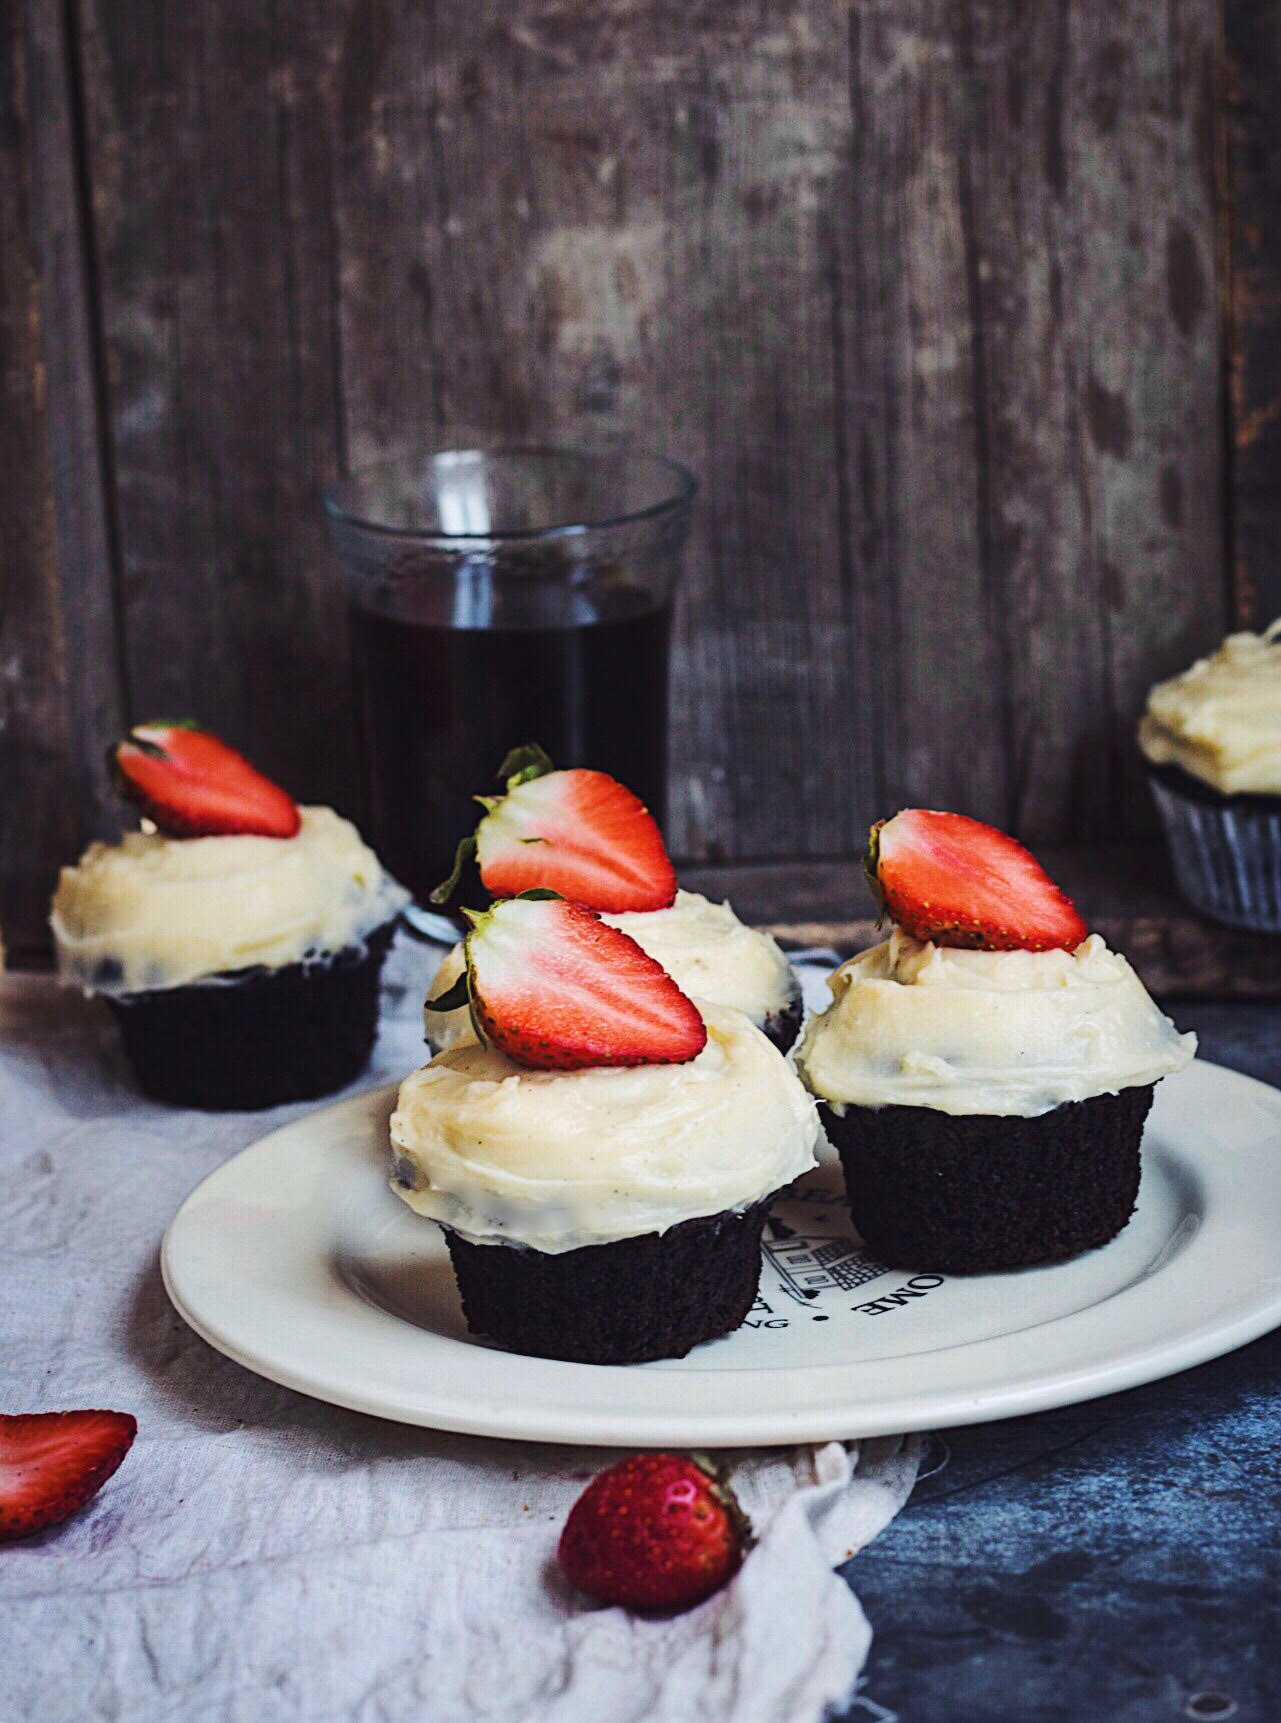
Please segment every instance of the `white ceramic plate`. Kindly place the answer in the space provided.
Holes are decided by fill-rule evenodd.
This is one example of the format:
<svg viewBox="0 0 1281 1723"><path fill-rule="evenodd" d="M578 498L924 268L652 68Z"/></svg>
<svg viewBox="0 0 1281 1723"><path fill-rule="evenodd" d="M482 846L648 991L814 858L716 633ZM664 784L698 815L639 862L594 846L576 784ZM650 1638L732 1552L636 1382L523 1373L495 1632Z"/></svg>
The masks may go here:
<svg viewBox="0 0 1281 1723"><path fill-rule="evenodd" d="M984 1421L1075 1402L1153 1380L1228 1351L1281 1323L1281 1091L1203 1062L1159 1085L1145 1143L1142 1188L1135 1218L1115 1242L1062 1267L956 1280L883 1268L865 1256L849 1228L838 1167L823 1167L777 1205L768 1230L760 1299L743 1328L679 1361L605 1368L509 1355L467 1335L442 1237L387 1189L386 1123L395 1091L384 1088L317 1112L264 1138L218 1169L189 1197L168 1229L161 1257L165 1282L177 1310L213 1346L267 1378L344 1407L430 1427L516 1438L590 1444L712 1446L795 1443Z"/></svg>

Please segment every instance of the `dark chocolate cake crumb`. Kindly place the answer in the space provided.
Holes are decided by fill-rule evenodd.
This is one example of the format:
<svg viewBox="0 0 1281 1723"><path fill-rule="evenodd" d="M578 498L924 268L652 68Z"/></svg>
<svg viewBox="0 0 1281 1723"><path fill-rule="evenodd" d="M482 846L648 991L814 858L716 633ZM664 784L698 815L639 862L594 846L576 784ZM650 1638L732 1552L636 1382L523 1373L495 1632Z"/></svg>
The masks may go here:
<svg viewBox="0 0 1281 1723"><path fill-rule="evenodd" d="M1141 1136L1155 1086L1149 1084L1064 1104L1034 1118L949 1114L921 1107L847 1107L842 1116L824 1107L827 1135L841 1155L852 1219L869 1252L887 1265L956 1274L1008 1270L1062 1261L1108 1242L1123 1229L1133 1211L1139 1187Z"/></svg>
<svg viewBox="0 0 1281 1723"><path fill-rule="evenodd" d="M446 1236L469 1328L512 1351L535 1356L597 1364L624 1364L685 1355L696 1345L734 1330L742 1323L757 1294L761 1263L761 1235L772 1196L742 1212L727 1212L680 1222L668 1231L552 1254L510 1244L475 1244L446 1229Z"/></svg>
<svg viewBox="0 0 1281 1723"><path fill-rule="evenodd" d="M188 985L109 998L138 1086L154 1100L211 1111L254 1110L329 1094L357 1078L369 1059L377 1029L379 975L395 928L394 920L371 933L360 947L348 947L322 962L314 958L274 969L263 967Z"/></svg>
<svg viewBox="0 0 1281 1723"><path fill-rule="evenodd" d="M804 1012L802 995L798 989L784 1008L767 1016L761 1026L766 1036L781 1052L786 1053L790 1050L800 1029Z"/></svg>

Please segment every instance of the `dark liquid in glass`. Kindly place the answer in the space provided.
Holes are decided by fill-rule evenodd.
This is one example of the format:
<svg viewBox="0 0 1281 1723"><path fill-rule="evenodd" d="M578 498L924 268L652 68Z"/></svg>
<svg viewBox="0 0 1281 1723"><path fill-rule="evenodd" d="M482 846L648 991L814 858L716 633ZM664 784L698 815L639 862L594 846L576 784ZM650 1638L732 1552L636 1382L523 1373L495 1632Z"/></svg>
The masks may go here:
<svg viewBox="0 0 1281 1723"><path fill-rule="evenodd" d="M662 825L665 818L668 656L672 607L634 586L575 600L588 614L563 626L460 626L352 609L357 692L366 780L368 835L386 867L425 903L432 888L449 874L458 839L473 829L481 813L473 797L500 792L496 771L511 747L539 741L558 766L590 766L614 775L643 800ZM463 901L477 901L475 880L462 892Z"/></svg>

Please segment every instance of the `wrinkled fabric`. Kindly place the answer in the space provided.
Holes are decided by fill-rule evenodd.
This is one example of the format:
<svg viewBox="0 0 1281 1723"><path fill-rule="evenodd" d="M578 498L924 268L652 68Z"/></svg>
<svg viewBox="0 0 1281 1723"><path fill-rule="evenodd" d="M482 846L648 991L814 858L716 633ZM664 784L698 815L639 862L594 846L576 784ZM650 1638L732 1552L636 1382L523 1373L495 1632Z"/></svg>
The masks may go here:
<svg viewBox="0 0 1281 1723"><path fill-rule="evenodd" d="M224 1158L307 1108L222 1117L164 1109L133 1093L106 1011L38 977L0 977L0 1213L0 1411L104 1405L136 1413L140 1436L123 1466L86 1511L61 1527L0 1551L0 1718L163 1720L355 1719L360 1723L480 1723L505 1718L541 1723L814 1723L852 1692L872 1635L856 1597L831 1568L877 1534L908 1497L920 1452L915 1437L724 1456L761 1539L730 1586L690 1613L661 1621L592 1606L565 1586L553 1559L560 1525L586 1480L616 1454L434 1434L335 1409L259 1379L205 1346L170 1308L159 1278L158 1247L167 1222L188 1192ZM440 953L402 938L389 966L378 1052L362 1086L388 1081L422 1060L420 1000Z"/></svg>

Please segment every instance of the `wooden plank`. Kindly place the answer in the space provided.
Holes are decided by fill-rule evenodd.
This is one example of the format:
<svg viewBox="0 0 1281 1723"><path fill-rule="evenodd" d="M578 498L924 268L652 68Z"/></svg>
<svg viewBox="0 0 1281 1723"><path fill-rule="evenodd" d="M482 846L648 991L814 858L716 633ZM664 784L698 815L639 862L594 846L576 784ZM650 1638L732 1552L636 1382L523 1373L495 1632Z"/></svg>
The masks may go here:
<svg viewBox="0 0 1281 1723"><path fill-rule="evenodd" d="M855 87L867 137L856 158L862 195L852 262L868 347L890 368L879 416L887 469L886 532L894 548L878 589L897 589L877 657L897 665L896 686L877 690L878 716L892 753L884 807L929 799L995 820L1039 841L1142 829L1148 817L1131 740L1133 719L1150 680L1188 660L1223 624L1211 189L1200 157L1211 21L1207 7L1173 10L1160 4L942 7L925 3L863 7ZM1186 281L1176 302L1170 271L1171 247ZM949 270L956 281L950 300L939 297Z"/></svg>
<svg viewBox="0 0 1281 1723"><path fill-rule="evenodd" d="M349 673L343 607L320 513L320 489L339 464L342 432L338 393L329 114L336 6L200 4L158 8L141 0L79 4L89 163L96 217L117 482L126 663L136 715L194 713L240 742L299 796L351 804L353 790Z"/></svg>
<svg viewBox="0 0 1281 1723"><path fill-rule="evenodd" d="M1243 626L1262 627L1281 613L1281 234L1276 215L1281 206L1281 0L1224 0L1224 255L1230 348L1228 376L1232 447L1228 483L1236 620Z"/></svg>
<svg viewBox="0 0 1281 1723"><path fill-rule="evenodd" d="M53 868L70 850L76 830L65 692L66 664L58 607L56 541L49 448L39 261L32 206L31 59L22 4L6 0L0 32L0 391L0 781L4 812L0 819L0 927L11 958L41 944Z"/></svg>
<svg viewBox="0 0 1281 1723"><path fill-rule="evenodd" d="M117 621L109 440L102 425L95 270L87 186L81 180L76 46L66 36L67 14L59 0L27 0L27 34L31 85L33 218L41 280L44 373L48 414L69 740L77 830L74 854L88 838L113 835L120 827L120 805L109 781L106 760L108 744L122 733L129 698Z"/></svg>
<svg viewBox="0 0 1281 1723"><path fill-rule="evenodd" d="M1281 938L1228 929L1194 914L1176 892L1162 846L1115 844L1039 851L1045 866L1077 903L1089 926L1129 958L1151 992L1159 998L1281 999ZM830 946L843 956L868 948L886 935L876 924L859 862L798 862L682 869L682 885L717 899L730 899L743 920L764 927L790 946Z"/></svg>

